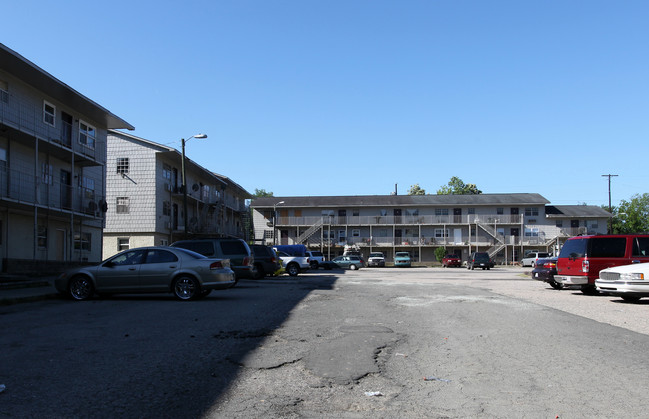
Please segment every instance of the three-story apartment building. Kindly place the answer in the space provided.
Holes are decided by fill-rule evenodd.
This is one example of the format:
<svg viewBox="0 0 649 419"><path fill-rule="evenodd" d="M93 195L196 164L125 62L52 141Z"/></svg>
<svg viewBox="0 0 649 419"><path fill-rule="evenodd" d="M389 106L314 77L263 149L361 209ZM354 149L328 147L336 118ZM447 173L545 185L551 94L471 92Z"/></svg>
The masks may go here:
<svg viewBox="0 0 649 419"><path fill-rule="evenodd" d="M424 195L277 197L256 198L252 201L255 241L267 244L304 244L322 251L331 257L342 253L345 245L356 245L366 255L373 251L382 251L390 261L396 251L409 251L416 261L431 262L435 260L434 250L442 245L450 253L458 254L465 260L472 251L486 251L499 263L519 261L527 251L542 249L556 252L566 238L583 233L605 233L609 213L596 206L550 206L548 200L536 193L513 194L443 195Z"/></svg>
<svg viewBox="0 0 649 419"><path fill-rule="evenodd" d="M103 249L104 258L123 250L141 246L168 245L174 241L191 237L231 237L246 238L245 222L248 216L246 202L251 196L247 191L227 177L214 173L186 158L185 163L187 194L187 214L184 214L184 195L182 185L182 155L176 149L119 131L109 130L108 135L106 189L108 207Z"/></svg>
<svg viewBox="0 0 649 419"><path fill-rule="evenodd" d="M54 265L75 262L101 260L101 247L106 208L105 191L106 137L109 128L135 129L131 125L46 72L14 51L0 44L0 257L3 271L27 270L38 265L46 271L47 261Z"/></svg>

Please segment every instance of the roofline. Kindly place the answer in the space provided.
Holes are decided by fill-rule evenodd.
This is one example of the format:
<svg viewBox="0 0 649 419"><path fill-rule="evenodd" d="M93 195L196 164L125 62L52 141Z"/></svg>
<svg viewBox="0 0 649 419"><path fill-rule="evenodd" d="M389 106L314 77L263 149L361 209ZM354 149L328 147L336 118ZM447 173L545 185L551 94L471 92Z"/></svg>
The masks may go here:
<svg viewBox="0 0 649 419"><path fill-rule="evenodd" d="M21 55L0 43L0 65L3 70L49 96L74 109L78 112L91 118L97 122L104 123L105 128L120 128L134 130L134 126L112 113L108 110L75 90Z"/></svg>

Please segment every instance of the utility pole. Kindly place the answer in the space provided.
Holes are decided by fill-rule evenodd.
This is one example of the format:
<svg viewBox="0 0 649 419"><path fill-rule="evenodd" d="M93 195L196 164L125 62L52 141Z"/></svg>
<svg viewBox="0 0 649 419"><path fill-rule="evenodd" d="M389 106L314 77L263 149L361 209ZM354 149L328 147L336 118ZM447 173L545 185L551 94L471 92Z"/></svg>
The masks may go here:
<svg viewBox="0 0 649 419"><path fill-rule="evenodd" d="M604 177L608 177L608 206L609 212L611 216L608 221L608 227L607 231L610 235L612 231L612 214L611 193L611 179L612 177L616 177L619 175L615 174L606 174L600 176Z"/></svg>

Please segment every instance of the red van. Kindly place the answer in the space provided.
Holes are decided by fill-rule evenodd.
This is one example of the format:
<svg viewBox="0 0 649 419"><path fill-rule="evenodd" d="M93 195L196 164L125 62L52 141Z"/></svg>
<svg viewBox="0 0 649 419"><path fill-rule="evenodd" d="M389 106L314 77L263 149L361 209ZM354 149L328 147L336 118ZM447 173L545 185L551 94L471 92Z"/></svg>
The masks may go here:
<svg viewBox="0 0 649 419"><path fill-rule="evenodd" d="M605 235L583 236L574 237L567 240L562 248L557 261L557 273L554 277L555 281L566 286L580 286L583 294L596 294L595 281L599 275L599 271L606 268L634 263L640 263L649 262L649 234L632 234L628 235Z"/></svg>

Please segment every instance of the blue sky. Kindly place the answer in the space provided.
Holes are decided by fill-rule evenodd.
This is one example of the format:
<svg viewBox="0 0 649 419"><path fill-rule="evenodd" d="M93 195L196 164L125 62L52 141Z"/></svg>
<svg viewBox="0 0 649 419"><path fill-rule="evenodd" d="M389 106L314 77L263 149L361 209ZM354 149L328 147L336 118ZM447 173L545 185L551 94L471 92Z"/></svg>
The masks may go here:
<svg viewBox="0 0 649 419"><path fill-rule="evenodd" d="M279 196L390 194L397 186L402 195L415 183L433 194L454 175L488 193L538 192L554 204L608 204L608 181L602 174L617 174L612 180L612 204L646 191L649 126L649 1L562 0L558 1L435 1L296 0L168 1L22 1L4 2L0 41L136 127L132 134L180 149L180 138L206 132L208 139L187 142L187 156L209 169L230 177L252 193L258 187Z"/></svg>

